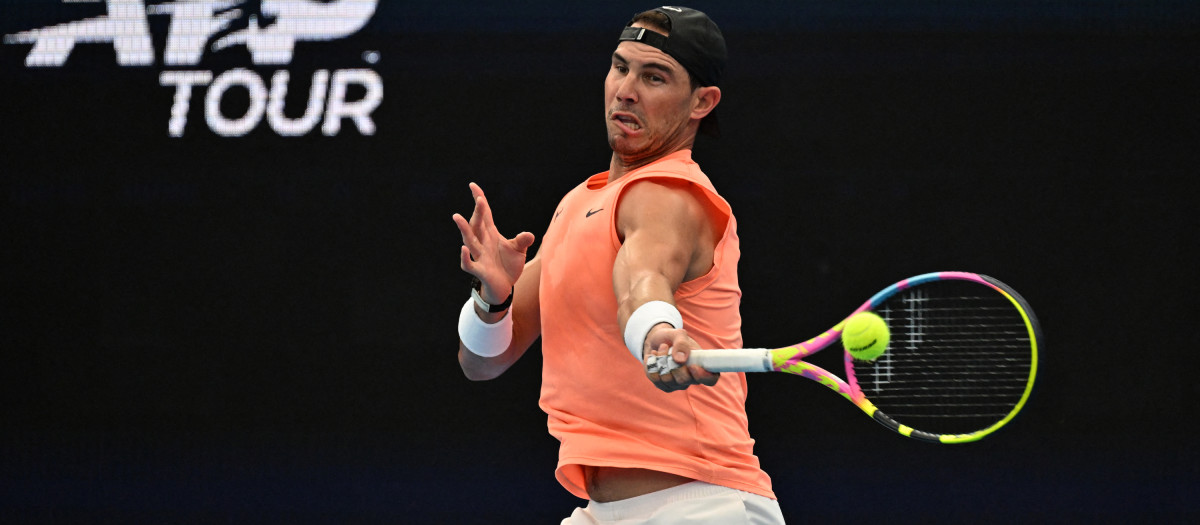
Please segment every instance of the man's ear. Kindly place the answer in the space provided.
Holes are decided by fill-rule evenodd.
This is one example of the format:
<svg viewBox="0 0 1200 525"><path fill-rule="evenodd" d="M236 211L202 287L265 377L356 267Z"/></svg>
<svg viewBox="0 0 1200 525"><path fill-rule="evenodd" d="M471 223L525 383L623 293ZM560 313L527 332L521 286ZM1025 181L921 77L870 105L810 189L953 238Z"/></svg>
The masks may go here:
<svg viewBox="0 0 1200 525"><path fill-rule="evenodd" d="M720 88L715 86L705 86L696 89L693 95L694 103L691 118L696 119L702 119L712 112L719 103L721 96Z"/></svg>

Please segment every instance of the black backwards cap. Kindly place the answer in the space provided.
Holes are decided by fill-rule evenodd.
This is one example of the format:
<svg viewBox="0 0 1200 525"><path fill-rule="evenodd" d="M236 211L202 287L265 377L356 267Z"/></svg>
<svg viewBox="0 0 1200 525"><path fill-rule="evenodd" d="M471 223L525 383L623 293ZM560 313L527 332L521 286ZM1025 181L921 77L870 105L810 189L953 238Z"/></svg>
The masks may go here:
<svg viewBox="0 0 1200 525"><path fill-rule="evenodd" d="M727 61L727 52L724 37L717 25L704 13L687 7L664 6L652 10L667 16L669 36L649 29L631 27L634 21L630 21L620 35L619 41L633 41L645 44L660 50L678 61L701 86L719 86ZM715 136L720 136L716 113L711 113L701 121L700 131Z"/></svg>

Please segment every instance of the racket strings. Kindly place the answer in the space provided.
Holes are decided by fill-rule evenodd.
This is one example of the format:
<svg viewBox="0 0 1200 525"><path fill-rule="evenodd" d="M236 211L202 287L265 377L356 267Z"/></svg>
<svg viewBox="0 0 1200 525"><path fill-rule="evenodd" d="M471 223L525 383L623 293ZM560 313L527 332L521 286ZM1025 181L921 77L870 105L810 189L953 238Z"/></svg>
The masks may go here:
<svg viewBox="0 0 1200 525"><path fill-rule="evenodd" d="M911 288L891 297L875 310L887 321L893 336L887 352L873 363L855 363L853 369L859 387L878 409L900 423L933 434L963 434L986 428L1007 416L1018 404L1026 391L1031 371L1031 343L1024 319L1008 298L983 285L959 281L938 281Z"/></svg>

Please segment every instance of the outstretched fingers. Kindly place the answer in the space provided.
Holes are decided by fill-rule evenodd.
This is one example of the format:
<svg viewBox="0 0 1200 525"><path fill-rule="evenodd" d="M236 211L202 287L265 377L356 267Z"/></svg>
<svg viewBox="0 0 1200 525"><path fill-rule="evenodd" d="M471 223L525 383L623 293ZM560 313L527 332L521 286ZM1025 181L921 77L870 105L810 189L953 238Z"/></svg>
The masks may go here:
<svg viewBox="0 0 1200 525"><path fill-rule="evenodd" d="M532 233L522 232L510 239L504 237L498 230L493 221L491 208L481 188L476 183L469 183L474 203L474 207L469 220L458 214L453 214L453 218L462 238L462 246L460 250L460 267L482 281L486 290L507 292L520 276L526 262L527 252L536 239Z"/></svg>
<svg viewBox="0 0 1200 525"><path fill-rule="evenodd" d="M468 184L473 197L474 205L470 220L457 213L453 215L453 219L461 233L464 246L470 251L470 259L478 260L490 243L495 243L499 235L492 220L490 208L481 188L473 182Z"/></svg>
<svg viewBox="0 0 1200 525"><path fill-rule="evenodd" d="M481 230L486 229L490 229L494 230L495 228L489 203L482 189L476 183L472 182L469 184L475 204L472 217L473 224L478 219L478 226Z"/></svg>
<svg viewBox="0 0 1200 525"><path fill-rule="evenodd" d="M455 213L452 218L460 232L462 242L461 255L462 261L461 268L466 271L471 267L476 255L480 253L482 249L482 245L478 235L473 230L469 222L459 214Z"/></svg>

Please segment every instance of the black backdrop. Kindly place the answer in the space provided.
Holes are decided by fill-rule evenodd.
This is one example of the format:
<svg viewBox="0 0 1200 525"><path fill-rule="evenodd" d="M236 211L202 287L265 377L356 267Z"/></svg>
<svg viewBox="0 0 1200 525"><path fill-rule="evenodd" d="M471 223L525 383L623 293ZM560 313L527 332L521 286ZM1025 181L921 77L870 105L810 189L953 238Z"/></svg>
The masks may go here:
<svg viewBox="0 0 1200 525"><path fill-rule="evenodd" d="M541 234L560 195L608 164L600 117L602 79L617 29L630 13L650 6L622 1L581 7L532 2L382 2L363 30L331 41L300 42L286 65L257 65L243 46L208 53L193 66L163 65L168 17L150 16L155 64L120 67L111 44L80 42L62 67L25 67L29 44L0 44L0 247L3 310L0 319L0 521L555 523L579 503L553 482L555 444L536 405L540 359L533 350L500 380L476 384L463 379L454 358L454 319L467 291L450 214L469 211L468 180L487 189L503 231ZM793 343L827 327L877 289L909 274L956 268L994 275L1021 290L1040 316L1046 337L1035 396L1016 422L982 443L940 448L894 437L815 384L789 377L753 376L748 410L760 455L791 521L946 521L983 515L985 520L1196 519L1200 462L1187 440L1196 388L1190 379L1194 251L1198 122L1197 10L1190 2L996 2L911 2L696 3L723 26L732 54L720 111L724 137L699 141L695 156L735 208L741 226L744 339L754 347ZM176 89L159 81L163 71L225 71L244 67L269 85L275 70L291 72L285 113L300 116L314 70L370 70L384 87L369 135L346 119L339 133L281 137L264 120L242 137L220 137L204 119L206 85L194 88L183 137L167 133ZM4 2L0 27L5 35L105 14L104 3ZM246 114L250 92L234 87L219 105L226 119ZM348 101L366 97L363 86L350 86Z"/></svg>

